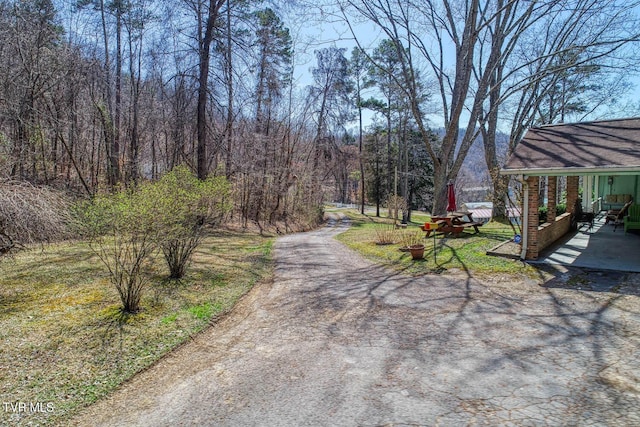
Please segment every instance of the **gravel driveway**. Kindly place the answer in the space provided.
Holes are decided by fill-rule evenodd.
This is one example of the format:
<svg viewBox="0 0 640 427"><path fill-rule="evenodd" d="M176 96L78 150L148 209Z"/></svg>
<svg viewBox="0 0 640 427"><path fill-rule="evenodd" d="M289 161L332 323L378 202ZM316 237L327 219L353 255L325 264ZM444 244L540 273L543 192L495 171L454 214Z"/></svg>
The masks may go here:
<svg viewBox="0 0 640 427"><path fill-rule="evenodd" d="M640 426L640 297L632 295L540 286L531 280L515 283L497 278L486 284L461 273L411 278L374 266L332 238L347 225L335 220L321 230L281 237L275 247L276 269L274 283L256 286L238 305L229 316L122 387L110 397L85 410L72 424L116 426L375 426L382 425L625 426ZM638 276L629 276L624 280L637 280L634 286L640 287Z"/></svg>

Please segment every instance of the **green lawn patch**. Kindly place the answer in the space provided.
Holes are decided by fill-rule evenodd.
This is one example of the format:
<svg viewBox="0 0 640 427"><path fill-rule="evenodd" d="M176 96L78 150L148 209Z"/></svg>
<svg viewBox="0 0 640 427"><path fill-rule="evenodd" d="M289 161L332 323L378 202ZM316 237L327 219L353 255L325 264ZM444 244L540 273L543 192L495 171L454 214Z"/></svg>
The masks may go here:
<svg viewBox="0 0 640 427"><path fill-rule="evenodd" d="M78 409L106 395L120 384L208 326L215 317L231 309L238 299L256 283L269 277L272 271L271 252L273 240L247 233L221 232L207 236L196 252L184 278L180 280L167 280L168 271L159 254L146 273L151 279L142 301L142 310L134 315L123 314L118 294L110 283L105 268L85 242L58 244L17 254L0 262L0 336L2 346L0 353L0 401L15 405L0 410L0 425L48 425L59 423ZM17 406L24 403L26 412Z"/></svg>
<svg viewBox="0 0 640 427"><path fill-rule="evenodd" d="M474 234L472 229L463 233L456 237L445 237L439 234L435 239L435 260L434 256L434 240L432 236L425 238L419 227L431 218L427 215L414 213L406 229L394 229L392 220L359 214L354 211L347 211L353 225L350 229L336 238L371 260L412 275L447 271L452 269L465 271L477 276L496 274L535 276L535 268L519 261L485 255L488 250L513 237L513 229L508 225L496 222L490 222L480 227L480 233ZM414 261L409 253L400 250L404 242L413 238L416 234L425 246L424 260ZM375 243L381 234L382 229L386 238L392 232L394 244L385 245Z"/></svg>

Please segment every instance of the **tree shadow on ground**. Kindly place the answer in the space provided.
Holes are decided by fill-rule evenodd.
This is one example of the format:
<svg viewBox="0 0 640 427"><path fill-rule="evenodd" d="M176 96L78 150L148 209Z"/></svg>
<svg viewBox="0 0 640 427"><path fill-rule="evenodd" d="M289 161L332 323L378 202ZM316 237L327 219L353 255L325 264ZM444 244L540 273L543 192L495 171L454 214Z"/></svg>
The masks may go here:
<svg viewBox="0 0 640 427"><path fill-rule="evenodd" d="M574 268L565 268L567 271L555 271L553 278L542 284L542 286L549 289L553 288L579 291L600 292L605 292L623 295L631 295L640 296L640 274L638 273L609 270L599 270L587 268ZM547 271L552 271L552 267L543 267Z"/></svg>
<svg viewBox="0 0 640 427"><path fill-rule="evenodd" d="M637 401L627 393L629 387L640 390L640 385L633 382L621 383L620 373L637 371L640 363L632 355L640 338L640 314L628 295L606 294L596 286L598 275L587 270L581 277L589 278L596 293L571 288L555 276L541 287L530 280L519 282L487 282L473 277L453 247L438 264L443 266L456 260L462 267L455 278L441 275L407 276L400 270L392 270L366 262L351 262L348 254L326 242L307 240L288 245L286 255L278 258L276 270L290 289L287 300L278 302L284 304L287 318L282 320L301 330L312 324L312 333L327 336L336 344L364 349L368 346L385 346L388 356L388 375L396 379L392 385L380 379L382 388L414 387L435 400L439 394L456 397L458 405L453 411L465 412L475 402L482 401L489 412L480 415L484 421L509 421L513 412L536 413L542 419L553 419L559 408L564 411L561 420L575 419L578 424L592 420L605 423L612 416L634 410ZM399 371L412 365L416 371L403 372L408 378L400 379ZM528 402L521 407L511 405L510 401Z"/></svg>

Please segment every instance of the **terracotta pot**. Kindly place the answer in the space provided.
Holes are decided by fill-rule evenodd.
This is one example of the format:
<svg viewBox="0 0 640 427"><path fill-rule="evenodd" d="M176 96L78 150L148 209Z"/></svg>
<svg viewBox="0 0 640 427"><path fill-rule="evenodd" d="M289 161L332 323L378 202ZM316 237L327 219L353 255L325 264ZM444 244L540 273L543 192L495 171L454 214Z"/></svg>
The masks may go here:
<svg viewBox="0 0 640 427"><path fill-rule="evenodd" d="M409 247L412 257L414 260L423 259L424 255L424 251L425 249L424 245L420 244L418 245L413 245Z"/></svg>

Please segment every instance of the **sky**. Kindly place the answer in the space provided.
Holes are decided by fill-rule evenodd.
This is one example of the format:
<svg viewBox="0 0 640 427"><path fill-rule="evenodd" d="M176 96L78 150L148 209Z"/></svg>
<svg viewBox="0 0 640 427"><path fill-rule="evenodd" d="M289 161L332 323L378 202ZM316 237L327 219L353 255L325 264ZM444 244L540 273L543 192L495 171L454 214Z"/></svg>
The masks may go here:
<svg viewBox="0 0 640 427"><path fill-rule="evenodd" d="M310 70L315 64L314 50L326 47L334 46L347 49L345 55L349 57L353 48L357 45L348 27L338 19L334 19L330 22L317 15L317 19L304 20L298 21L298 25L290 27L296 43L296 51L298 55L295 74L299 86L305 86L312 83ZM630 76L633 89L621 96L621 104L626 103L635 104L633 108L627 109L620 108L619 111L591 115L585 120L595 120L605 118L609 119L636 116L640 113L640 76ZM384 37L373 23L360 23L354 27L359 41L366 48L374 48ZM444 125L441 115L429 116L431 127L440 127ZM507 133L510 131L511 123L503 123L500 130ZM366 122L370 123L375 115L371 112L366 110ZM454 61L453 55L448 61L453 65ZM463 119L460 123L467 123Z"/></svg>

